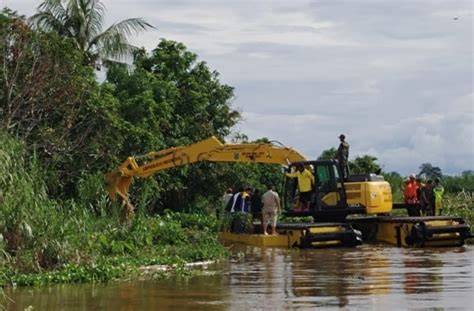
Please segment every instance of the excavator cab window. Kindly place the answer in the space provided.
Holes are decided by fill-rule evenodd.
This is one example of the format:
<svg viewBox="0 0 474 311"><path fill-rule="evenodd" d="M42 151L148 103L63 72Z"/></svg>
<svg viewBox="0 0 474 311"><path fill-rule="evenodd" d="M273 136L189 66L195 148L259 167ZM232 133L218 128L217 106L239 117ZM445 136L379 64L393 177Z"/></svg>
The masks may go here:
<svg viewBox="0 0 474 311"><path fill-rule="evenodd" d="M322 191L326 191L326 192L330 191L333 187L331 179L330 169L329 167L324 165L325 166L317 166L315 180L316 178L316 184L317 190Z"/></svg>
<svg viewBox="0 0 474 311"><path fill-rule="evenodd" d="M315 185L313 197L313 210L320 211L333 208L343 208L347 206L344 186L341 180L338 168L335 162L331 161L321 161L313 163L315 174Z"/></svg>
<svg viewBox="0 0 474 311"><path fill-rule="evenodd" d="M313 161L304 163L306 169L310 170L313 174L315 178L311 197L310 210L317 211L321 211L325 209L333 207L337 208L345 206L345 194L338 169L335 163L331 161ZM301 207L298 201L298 196L299 196L296 177L295 179L287 178L285 184L285 205L288 209L295 210L299 210ZM291 171L293 164L287 170Z"/></svg>

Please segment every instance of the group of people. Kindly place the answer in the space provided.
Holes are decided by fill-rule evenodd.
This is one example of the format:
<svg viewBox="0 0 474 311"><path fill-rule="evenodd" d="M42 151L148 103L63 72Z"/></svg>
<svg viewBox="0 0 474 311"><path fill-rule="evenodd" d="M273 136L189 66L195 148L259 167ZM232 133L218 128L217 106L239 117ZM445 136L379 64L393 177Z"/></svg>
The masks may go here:
<svg viewBox="0 0 474 311"><path fill-rule="evenodd" d="M444 191L439 179L429 180L425 183L422 182L421 178L417 178L413 173L404 183L404 204L416 204L418 207L417 213L421 216L434 216L438 213L440 216L442 213L442 198Z"/></svg>
<svg viewBox="0 0 474 311"><path fill-rule="evenodd" d="M231 188L226 190L222 198L222 203L227 212L234 213L238 212L245 213L252 213L255 219L261 211L262 228L263 234L268 235L267 229L269 224L271 225L271 234L276 235L276 225L278 213L281 209L280 199L272 184L268 184L266 192L261 197L256 189L254 192L251 187L246 187L236 192ZM285 175L288 177L297 179L298 189L298 210L310 211L311 198L312 192L315 185L315 178L312 172L302 164L297 164L295 170ZM349 155L349 145L345 140L345 135L341 134L338 138L340 139L340 144L337 151L337 157L343 178L349 175L348 161Z"/></svg>
<svg viewBox="0 0 474 311"><path fill-rule="evenodd" d="M278 214L281 209L281 204L279 195L274 189L273 184L268 184L266 192L260 196L258 190L253 191L251 187L247 187L234 193L232 188L227 189L222 198L222 202L228 212L233 213L241 212L242 213L252 213L256 217L261 211L262 231L264 235L269 235L267 230L269 225L271 225L271 230L270 234L277 235L276 226Z"/></svg>

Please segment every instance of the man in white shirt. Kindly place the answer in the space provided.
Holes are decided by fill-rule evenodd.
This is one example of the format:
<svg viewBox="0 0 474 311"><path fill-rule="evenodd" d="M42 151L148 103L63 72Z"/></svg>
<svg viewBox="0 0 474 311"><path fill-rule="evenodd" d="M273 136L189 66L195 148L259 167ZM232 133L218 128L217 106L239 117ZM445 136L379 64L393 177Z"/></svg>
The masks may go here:
<svg viewBox="0 0 474 311"><path fill-rule="evenodd" d="M276 228L277 218L278 212L280 208L280 199L278 193L273 190L273 185L269 184L267 187L267 191L263 194L262 199L263 206L262 211L262 215L263 221L262 226L263 234L268 236L267 230L268 224L271 223L272 229L272 235L277 235Z"/></svg>

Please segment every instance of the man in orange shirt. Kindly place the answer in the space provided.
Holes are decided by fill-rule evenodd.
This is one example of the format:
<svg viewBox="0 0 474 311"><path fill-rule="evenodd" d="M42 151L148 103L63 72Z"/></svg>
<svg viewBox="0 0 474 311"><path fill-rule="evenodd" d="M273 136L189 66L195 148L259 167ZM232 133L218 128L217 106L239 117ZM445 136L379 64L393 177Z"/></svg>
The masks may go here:
<svg viewBox="0 0 474 311"><path fill-rule="evenodd" d="M407 203L418 203L417 192L418 186L415 179L415 175L413 173L409 178L409 182L405 185L404 194L404 202Z"/></svg>

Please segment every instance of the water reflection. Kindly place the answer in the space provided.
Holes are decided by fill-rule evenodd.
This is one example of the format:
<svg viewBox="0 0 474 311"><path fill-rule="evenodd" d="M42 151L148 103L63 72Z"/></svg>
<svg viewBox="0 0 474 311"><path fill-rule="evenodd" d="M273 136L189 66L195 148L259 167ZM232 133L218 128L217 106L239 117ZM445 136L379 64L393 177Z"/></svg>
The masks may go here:
<svg viewBox="0 0 474 311"><path fill-rule="evenodd" d="M264 286L265 290L275 296L270 307L275 308L282 307L281 302L285 300L285 308L298 308L331 306L342 307L349 305L349 295L366 295L385 294L390 291L390 281L389 262L384 250L371 252L354 249L291 250L269 249L259 251L264 257L240 266L233 270L233 279L248 279L249 272L254 266L254 275L250 279L257 283L259 279L265 280L265 284L252 283ZM264 271L260 268L258 262L263 263ZM253 249L247 255L252 258ZM239 289L240 294L246 287ZM282 293L277 293L280 288ZM271 291L275 287L277 291Z"/></svg>
<svg viewBox="0 0 474 311"><path fill-rule="evenodd" d="M133 282L118 282L107 285L67 285L9 291L8 295L16 302L7 304L7 310L22 310L31 305L37 310L245 310L311 310L316 307L353 309L354 308L389 309L393 310L419 308L469 309L474 303L471 296L474 288L473 271L474 247L442 249L404 249L382 246L363 246L359 248L308 250L248 247L235 245L233 249L233 256L230 261L216 266L211 270L189 279L170 278L165 280Z"/></svg>
<svg viewBox="0 0 474 311"><path fill-rule="evenodd" d="M409 294L433 292L438 292L442 290L443 286L443 278L441 272L442 272L443 262L439 259L436 258L435 254L425 255L427 254L418 254L414 253L411 257L407 257L403 261L405 269L404 276L404 289L405 293Z"/></svg>

